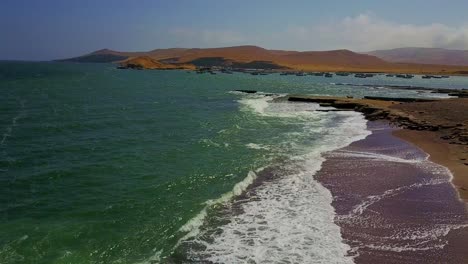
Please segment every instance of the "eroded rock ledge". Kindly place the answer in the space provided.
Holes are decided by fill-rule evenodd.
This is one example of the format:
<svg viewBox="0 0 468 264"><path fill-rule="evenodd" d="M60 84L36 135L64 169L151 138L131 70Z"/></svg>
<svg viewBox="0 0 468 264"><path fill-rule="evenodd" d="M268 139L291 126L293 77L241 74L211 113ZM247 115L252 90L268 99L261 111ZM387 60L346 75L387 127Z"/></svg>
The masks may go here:
<svg viewBox="0 0 468 264"><path fill-rule="evenodd" d="M393 124L400 127L412 130L416 130L437 131L441 139L448 140L450 144L468 145L468 98L440 99L393 98L381 97L366 97L362 99L347 98L341 97L333 97L298 95L289 95L285 99L289 101L294 101L318 103L322 106L346 110L354 110L363 113L368 120L375 120L384 119L389 121Z"/></svg>

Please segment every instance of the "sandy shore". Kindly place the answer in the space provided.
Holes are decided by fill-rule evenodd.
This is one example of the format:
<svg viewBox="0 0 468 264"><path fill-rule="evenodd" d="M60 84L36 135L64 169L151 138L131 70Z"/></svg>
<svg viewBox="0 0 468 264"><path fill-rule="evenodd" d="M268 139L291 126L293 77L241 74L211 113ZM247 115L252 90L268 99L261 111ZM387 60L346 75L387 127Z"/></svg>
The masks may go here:
<svg viewBox="0 0 468 264"><path fill-rule="evenodd" d="M365 139L353 143L349 146L326 154L326 159L316 177L334 196L333 205L336 213L335 222L340 226L344 241L353 248L349 253L355 257L355 263L468 263L468 254L466 247L468 240L468 216L466 204L458 199L458 195L450 182L451 176L449 171L442 166L427 160L427 154L413 145L393 135L406 130L396 130L390 127L384 122L371 122L367 125L373 133ZM422 134L408 133L419 139ZM436 144L431 146L436 148L444 145Z"/></svg>
<svg viewBox="0 0 468 264"><path fill-rule="evenodd" d="M448 168L454 176L452 183L453 182L457 189L461 199L468 201L468 163L466 147L462 147L458 145L447 143L440 139L440 135L434 132L402 129L393 132L395 136L396 136L413 144L420 148L430 155L430 160L434 162L442 165Z"/></svg>
<svg viewBox="0 0 468 264"><path fill-rule="evenodd" d="M457 99L441 100L432 102L401 104L391 106L390 108L409 116L420 124L430 124L434 129L421 129L417 126L412 129L404 129L394 133L399 137L408 141L418 146L430 155L431 160L444 166L448 167L454 176L453 183L457 188L461 198L468 202L468 98L463 99Z"/></svg>

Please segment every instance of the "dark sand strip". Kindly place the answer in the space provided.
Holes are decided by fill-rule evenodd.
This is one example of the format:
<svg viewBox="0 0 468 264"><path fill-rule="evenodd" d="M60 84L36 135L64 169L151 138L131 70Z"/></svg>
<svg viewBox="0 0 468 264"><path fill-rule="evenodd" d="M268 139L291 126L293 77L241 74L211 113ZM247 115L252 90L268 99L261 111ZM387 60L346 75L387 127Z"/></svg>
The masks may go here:
<svg viewBox="0 0 468 264"><path fill-rule="evenodd" d="M317 179L332 192L334 199L333 205L336 211L335 221L342 229L343 239L354 249L350 254L356 255L355 263L468 263L468 216L466 204L459 200L457 192L451 182L451 175L447 168L427 160L427 154L410 144L392 135L393 129L382 122L371 122L368 127L373 131L372 135L345 148L328 153L321 170L317 175Z"/></svg>

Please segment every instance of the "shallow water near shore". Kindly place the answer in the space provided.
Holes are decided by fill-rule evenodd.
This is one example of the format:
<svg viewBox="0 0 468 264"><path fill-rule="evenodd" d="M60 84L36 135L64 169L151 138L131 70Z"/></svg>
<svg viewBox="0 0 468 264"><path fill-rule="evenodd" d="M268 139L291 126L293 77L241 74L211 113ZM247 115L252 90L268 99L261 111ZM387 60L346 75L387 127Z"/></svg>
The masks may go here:
<svg viewBox="0 0 468 264"><path fill-rule="evenodd" d="M334 84L348 82L363 82L349 77L328 78L309 76L304 77L272 75L256 76L242 74L222 75L199 75L182 71L122 71L106 64L20 63L1 62L0 67L0 130L0 263L105 263L196 262L231 263L241 261L260 263L308 262L337 263L351 263L359 259L352 253L356 247L340 229L342 222L336 220L342 211L335 203L333 188L315 179L315 175L333 157L327 155L371 134L362 115L352 112L318 112L319 105L304 103L272 102L275 98L287 93L353 96L433 97L442 95L418 91ZM447 80L447 88L458 88L468 85L468 80L454 77ZM368 81L380 84L399 85L380 76ZM370 158L366 150L345 154L357 158ZM423 86L423 79L405 80L404 85ZM439 197L449 197L453 194L448 183L446 189L439 190ZM259 94L244 94L232 91L238 89L259 90ZM376 202L361 206L364 213L373 206ZM386 155L387 159L403 160L400 156ZM427 202L419 197L418 204Z"/></svg>

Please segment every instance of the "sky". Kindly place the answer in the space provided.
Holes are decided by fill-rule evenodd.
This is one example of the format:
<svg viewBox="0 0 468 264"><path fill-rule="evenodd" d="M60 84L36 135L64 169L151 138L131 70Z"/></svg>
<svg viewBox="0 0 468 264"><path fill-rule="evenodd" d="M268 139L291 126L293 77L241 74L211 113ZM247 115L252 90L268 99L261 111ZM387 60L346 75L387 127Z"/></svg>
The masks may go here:
<svg viewBox="0 0 468 264"><path fill-rule="evenodd" d="M345 1L332 0L324 1L302 0L289 1L279 0L170 0L164 1L148 0L0 0L0 60L47 60L74 57L105 48L121 51L146 51L158 48L180 47L187 48L200 48L245 45L255 45L270 49L295 50L320 50L349 49L357 52L404 47L433 47L455 49L468 49L468 0L437 1L433 0L396 0L388 1L366 0Z"/></svg>

